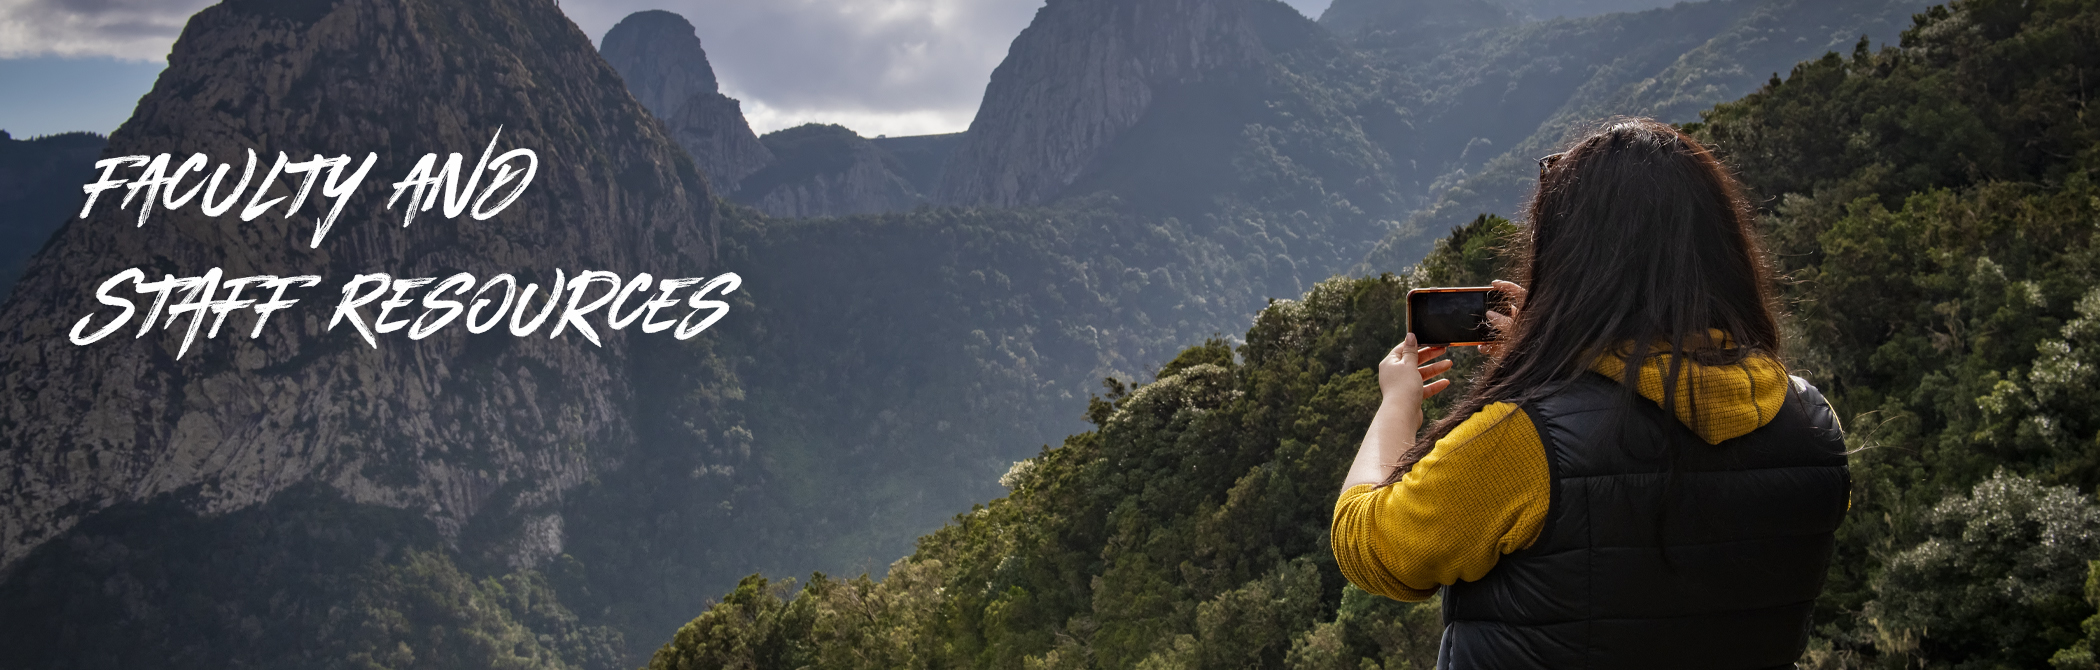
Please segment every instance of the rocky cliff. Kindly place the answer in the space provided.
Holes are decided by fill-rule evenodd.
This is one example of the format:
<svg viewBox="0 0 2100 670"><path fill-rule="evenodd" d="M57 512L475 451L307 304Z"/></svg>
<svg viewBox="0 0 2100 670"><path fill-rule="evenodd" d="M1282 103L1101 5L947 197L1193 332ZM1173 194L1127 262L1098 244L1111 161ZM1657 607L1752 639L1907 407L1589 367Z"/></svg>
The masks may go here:
<svg viewBox="0 0 2100 670"><path fill-rule="evenodd" d="M230 0L194 15L169 56L169 67L110 141L105 156L205 153L237 164L247 148L267 156L378 152L379 160L320 248L308 248L317 206L287 218L278 209L251 222L202 216L195 206L159 213L135 228L136 212L103 203L89 219L68 221L32 262L0 314L0 378L9 392L0 401L0 562L10 564L109 505L158 499L208 516L255 506L294 485L317 485L356 504L410 511L454 542L475 527L492 562L530 567L561 551L565 531L559 505L564 492L616 466L635 441L633 363L650 342L607 331L602 348L570 335L555 339L447 329L417 343L396 337L369 347L347 328L325 329L338 287L358 273L387 272L399 277L512 274L545 284L558 269L700 277L710 269L717 237L709 187L552 0L341 0L294 3ZM76 346L65 335L75 320L98 310L92 291L105 279L134 266L175 275L321 275L325 282L251 340L243 316L229 318L228 334L200 341L178 360L182 328ZM502 148L532 148L543 164L529 190L498 217L483 221L425 213L404 229L400 211L384 209L388 188L423 152L478 154L500 127ZM290 195L285 178L271 192Z"/></svg>
<svg viewBox="0 0 2100 670"><path fill-rule="evenodd" d="M679 145L685 148L718 191L735 191L740 180L769 163L774 158L766 146L760 143L742 113L740 101L720 94L716 78L693 26L681 15L657 9L633 13L609 30L601 41L600 53L621 75L636 99L664 122Z"/></svg>
<svg viewBox="0 0 2100 670"><path fill-rule="evenodd" d="M1013 43L1008 56L995 70L971 127L951 158L936 199L948 203L1011 206L1046 202L1071 185L1108 146L1143 117L1160 89L1253 68L1269 58L1258 10L1281 7L1295 18L1296 12L1270 0L1050 0Z"/></svg>
<svg viewBox="0 0 2100 670"><path fill-rule="evenodd" d="M776 158L774 162L744 179L735 197L772 216L792 218L876 213L907 210L925 201L903 175L906 166L893 155L850 130L837 125L811 124L770 133L761 139Z"/></svg>

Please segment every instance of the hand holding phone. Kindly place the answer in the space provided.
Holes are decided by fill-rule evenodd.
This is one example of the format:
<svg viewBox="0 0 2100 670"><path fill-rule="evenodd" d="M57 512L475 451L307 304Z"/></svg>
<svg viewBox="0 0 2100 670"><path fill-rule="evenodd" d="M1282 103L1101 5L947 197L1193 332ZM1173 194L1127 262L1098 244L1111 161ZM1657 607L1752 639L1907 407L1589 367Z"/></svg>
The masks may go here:
<svg viewBox="0 0 2100 670"><path fill-rule="evenodd" d="M1509 298L1506 304L1498 309L1492 308L1487 313L1487 320L1500 341L1512 329L1515 319L1523 305L1528 294L1527 289L1513 282L1502 280L1493 280L1490 285ZM1479 345L1481 351L1492 356L1498 356L1502 345L1498 342Z"/></svg>

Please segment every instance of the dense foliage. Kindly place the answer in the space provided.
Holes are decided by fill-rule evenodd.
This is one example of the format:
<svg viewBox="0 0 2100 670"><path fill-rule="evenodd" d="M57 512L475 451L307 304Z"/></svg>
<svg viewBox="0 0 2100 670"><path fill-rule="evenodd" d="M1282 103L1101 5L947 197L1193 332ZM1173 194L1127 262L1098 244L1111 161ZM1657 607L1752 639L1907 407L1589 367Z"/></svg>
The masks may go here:
<svg viewBox="0 0 2100 670"><path fill-rule="evenodd" d="M1938 608L1894 607L1949 584L1920 578L1932 552L1983 548L1955 517L1980 514L1949 502L1975 486L1980 506L1994 470L2091 493L2100 481L2100 411L2092 369L2100 360L2100 254L2093 246L2100 191L2092 181L2100 158L2100 135L2085 118L2084 101L2100 81L2100 10L2089 2L1960 2L1922 14L1897 48L1830 56L1798 66L1789 77L1739 102L1716 107L1694 131L1713 141L1769 207L1768 238L1790 279L1798 339L1796 366L1822 386L1847 420L1856 449L1854 511L1841 533L1840 556L1817 618L1835 664L1856 658L1907 659L1951 665L2032 667L2068 643L2084 613L2059 603L2076 601L2075 566L2047 589L2020 588L2022 607L1958 596ZM2061 571L2082 549L2068 555L2018 559L2024 565Z"/></svg>
<svg viewBox="0 0 2100 670"><path fill-rule="evenodd" d="M1897 46L1808 61L1745 100L1716 107L1689 128L1724 152L1761 199L1769 243L1785 274L1794 370L1822 385L1849 428L1856 487L1806 661L1812 667L2094 667L2100 516L2091 494L2100 482L2100 254L2092 245L2100 210L2100 138L2083 118L2090 86L2100 86L2100 9L2087 2L1974 0L1923 13ZM1086 415L1094 428L1015 466L1002 481L1012 490L928 536L881 581L816 576L800 588L754 576L680 632L652 661L652 668L815 665L825 667L1427 667L1439 627L1432 606L1393 604L1343 585L1325 546L1333 489L1377 398L1369 364L1400 336L1395 306L1410 281L1475 281L1492 273L1499 219L1482 218L1443 241L1411 278L1335 279L1263 311L1239 347L1217 340L1186 350L1140 386L1111 378Z"/></svg>

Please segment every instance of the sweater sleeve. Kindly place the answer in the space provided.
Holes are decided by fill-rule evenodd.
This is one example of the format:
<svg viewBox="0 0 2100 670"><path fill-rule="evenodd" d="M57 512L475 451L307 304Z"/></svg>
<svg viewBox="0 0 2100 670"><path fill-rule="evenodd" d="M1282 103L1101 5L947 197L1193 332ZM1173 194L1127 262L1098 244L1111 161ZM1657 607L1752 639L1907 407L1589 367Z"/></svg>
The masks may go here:
<svg viewBox="0 0 2100 670"><path fill-rule="evenodd" d="M1381 488L1361 484L1344 492L1335 507L1331 530L1332 548L1345 578L1364 590L1403 601L1426 600L1441 585L1481 579L1505 554L1530 545L1542 528L1550 501L1550 476L1543 447L1529 418L1512 403L1497 403L1485 407L1435 444L1430 453L1396 484Z"/></svg>

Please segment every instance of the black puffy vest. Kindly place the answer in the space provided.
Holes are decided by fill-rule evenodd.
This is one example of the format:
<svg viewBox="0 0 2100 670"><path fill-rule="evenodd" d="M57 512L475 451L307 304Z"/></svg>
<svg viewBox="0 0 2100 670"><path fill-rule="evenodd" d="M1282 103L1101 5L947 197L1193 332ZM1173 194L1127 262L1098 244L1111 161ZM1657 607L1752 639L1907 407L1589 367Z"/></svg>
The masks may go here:
<svg viewBox="0 0 2100 670"><path fill-rule="evenodd" d="M1548 516L1533 545L1505 556L1482 579L1443 588L1445 628L1437 667L1457 670L1543 668L1790 668L1805 648L1812 605L1821 590L1834 545L1834 533L1846 510L1850 484L1839 423L1819 391L1798 379L1775 419L1747 435L1710 446L1651 401L1627 398L1619 383L1592 372L1562 391L1522 406L1539 432L1553 478Z"/></svg>

